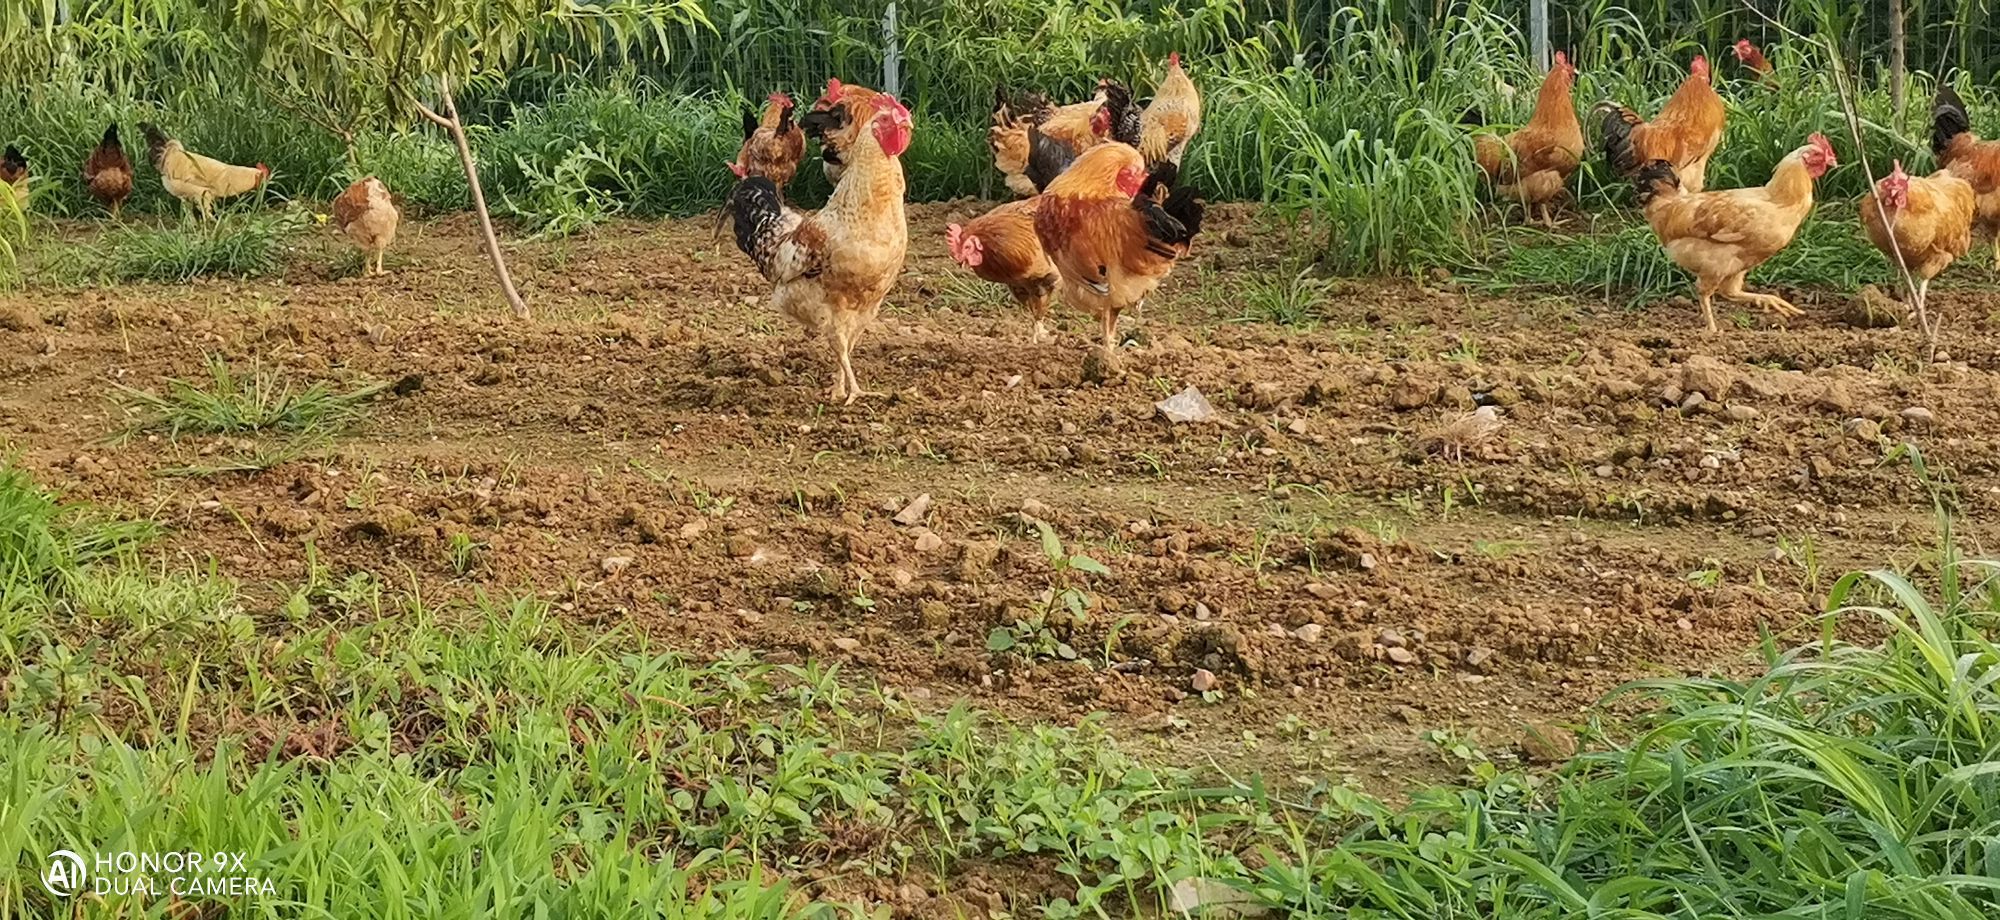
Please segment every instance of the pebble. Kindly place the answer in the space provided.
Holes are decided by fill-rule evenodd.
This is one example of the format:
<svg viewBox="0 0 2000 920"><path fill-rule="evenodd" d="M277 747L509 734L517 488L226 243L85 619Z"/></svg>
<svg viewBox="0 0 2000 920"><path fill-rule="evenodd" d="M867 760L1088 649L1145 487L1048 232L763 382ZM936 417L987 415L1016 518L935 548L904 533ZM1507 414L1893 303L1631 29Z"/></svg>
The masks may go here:
<svg viewBox="0 0 2000 920"><path fill-rule="evenodd" d="M1402 647L1392 647L1387 650L1387 657L1393 662L1400 665L1414 664L1418 659L1418 655L1410 650Z"/></svg>
<svg viewBox="0 0 2000 920"><path fill-rule="evenodd" d="M915 547L918 552L925 553L933 552L943 547L944 542L940 536L926 528L918 533L915 543Z"/></svg>
<svg viewBox="0 0 2000 920"><path fill-rule="evenodd" d="M1373 554L1366 552L1361 552L1358 557L1357 562L1360 568L1365 571L1371 571L1377 568L1378 562L1376 558Z"/></svg>
<svg viewBox="0 0 2000 920"><path fill-rule="evenodd" d="M844 652L853 652L861 647L861 641L852 637L840 637L833 640L833 645L838 649Z"/></svg>
<svg viewBox="0 0 2000 920"><path fill-rule="evenodd" d="M1316 623L1308 623L1302 625L1292 632L1298 640L1309 644L1316 643L1322 638L1324 627Z"/></svg>
<svg viewBox="0 0 2000 920"><path fill-rule="evenodd" d="M1740 422L1747 422L1758 418L1760 414L1759 410L1752 406L1738 404L1729 406L1724 410L1725 417L1731 421Z"/></svg>
<svg viewBox="0 0 2000 920"><path fill-rule="evenodd" d="M1703 456L1699 462L1699 466L1704 469L1708 469L1712 470L1720 468L1721 464L1720 458L1712 454Z"/></svg>
<svg viewBox="0 0 2000 920"><path fill-rule="evenodd" d="M1214 673L1206 669L1197 669L1191 679L1190 686L1196 693L1206 693L1217 688L1220 682Z"/></svg>
<svg viewBox="0 0 2000 920"><path fill-rule="evenodd" d="M1547 765L1561 763L1576 755L1579 747L1575 734L1566 729L1546 723L1529 723L1523 726L1520 743L1524 757L1531 763Z"/></svg>
<svg viewBox="0 0 2000 920"><path fill-rule="evenodd" d="M1864 418L1857 418L1849 421L1846 427L1849 435L1856 440L1864 443L1873 444L1879 442L1881 435L1880 425L1875 420Z"/></svg>
<svg viewBox="0 0 2000 920"><path fill-rule="evenodd" d="M927 493L922 493L896 513L893 519L898 524L913 527L923 523L932 505L932 497Z"/></svg>
<svg viewBox="0 0 2000 920"><path fill-rule="evenodd" d="M1690 619L1686 617L1677 618L1675 625L1677 629L1683 632L1691 632L1693 629L1693 625Z"/></svg>
<svg viewBox="0 0 2000 920"><path fill-rule="evenodd" d="M1383 629L1378 636L1378 642L1382 645L1389 648L1399 648L1407 645L1407 639L1400 631L1393 629Z"/></svg>
<svg viewBox="0 0 2000 920"><path fill-rule="evenodd" d="M1935 417L1929 409L1921 407L1911 407L1903 410L1900 414L1904 420L1913 424L1928 425L1934 423Z"/></svg>
<svg viewBox="0 0 2000 920"><path fill-rule="evenodd" d="M1596 467L1594 471L1595 475L1600 478L1609 478L1613 476L1616 471L1614 466L1610 464L1603 464Z"/></svg>
<svg viewBox="0 0 2000 920"><path fill-rule="evenodd" d="M1194 606L1194 616L1197 621L1207 621L1211 619L1213 614L1210 608L1204 603L1197 601Z"/></svg>
<svg viewBox="0 0 2000 920"><path fill-rule="evenodd" d="M1474 646L1466 653L1465 660L1466 665L1477 668L1483 665L1495 654L1493 649L1482 646Z"/></svg>

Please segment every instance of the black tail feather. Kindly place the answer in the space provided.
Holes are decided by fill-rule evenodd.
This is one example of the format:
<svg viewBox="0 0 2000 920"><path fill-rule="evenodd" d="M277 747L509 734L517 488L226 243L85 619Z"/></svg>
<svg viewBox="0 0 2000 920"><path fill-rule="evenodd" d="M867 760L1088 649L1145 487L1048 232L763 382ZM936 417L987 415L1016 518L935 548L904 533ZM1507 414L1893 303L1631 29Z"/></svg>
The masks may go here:
<svg viewBox="0 0 2000 920"><path fill-rule="evenodd" d="M0 165L4 165L11 170L19 170L27 168L29 164L21 150L17 146L9 144L5 148L4 153L0 153Z"/></svg>
<svg viewBox="0 0 2000 920"><path fill-rule="evenodd" d="M1024 174L1035 186L1038 191L1044 191L1051 182L1069 168L1077 156L1067 146L1041 133L1038 124L1032 123L1028 126L1029 154Z"/></svg>
<svg viewBox="0 0 2000 920"><path fill-rule="evenodd" d="M1129 88L1116 81L1106 80L1102 86L1105 97L1105 105L1110 109L1111 121L1111 139L1137 148L1140 142L1142 114L1139 108L1134 102Z"/></svg>
<svg viewBox="0 0 2000 920"><path fill-rule="evenodd" d="M746 107L743 111L742 117L743 139L747 142L755 133L759 126L758 115L754 108Z"/></svg>
<svg viewBox="0 0 2000 920"><path fill-rule="evenodd" d="M1625 119L1621 110L1612 107L1605 109L1601 130L1602 136L1602 150L1606 161L1616 174L1630 176L1643 165L1639 160L1631 141L1632 125Z"/></svg>
<svg viewBox="0 0 2000 920"><path fill-rule="evenodd" d="M1969 131L1971 127L1968 113L1961 98L1948 86L1940 85L1933 109L1933 132L1931 142L1932 151L1941 161L1944 153L1956 137Z"/></svg>
<svg viewBox="0 0 2000 920"><path fill-rule="evenodd" d="M1634 192L1638 202L1642 207L1650 203L1659 193L1662 187L1676 189L1680 188L1680 178L1670 162L1655 159L1633 174Z"/></svg>

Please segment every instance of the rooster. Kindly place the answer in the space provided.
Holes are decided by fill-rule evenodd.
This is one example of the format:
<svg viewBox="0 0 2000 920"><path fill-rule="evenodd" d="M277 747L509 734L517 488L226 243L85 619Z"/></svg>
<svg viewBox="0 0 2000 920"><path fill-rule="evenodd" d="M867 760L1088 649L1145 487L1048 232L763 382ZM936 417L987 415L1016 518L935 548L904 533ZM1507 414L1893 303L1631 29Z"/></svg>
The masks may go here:
<svg viewBox="0 0 2000 920"><path fill-rule="evenodd" d="M907 149L911 136L911 113L892 96L830 79L826 93L800 122L805 132L839 154L841 177L823 209L805 213L786 206L773 180L755 175L739 181L729 200L738 245L774 287L772 303L809 331L826 334L839 367L830 398L847 405L864 395L853 370L852 352L856 339L874 317L905 262L907 246L904 173L898 157Z"/></svg>
<svg viewBox="0 0 2000 920"><path fill-rule="evenodd" d="M1773 88L1777 87L1773 66L1761 50L1745 37L1734 44L1734 53L1741 64L1755 74L1755 79L1764 85Z"/></svg>
<svg viewBox="0 0 2000 920"><path fill-rule="evenodd" d="M17 209L26 210L28 195L29 163L20 149L13 145L7 145L0 155L0 189L4 189Z"/></svg>
<svg viewBox="0 0 2000 920"><path fill-rule="evenodd" d="M1710 333L1718 330L1713 304L1714 296L1756 305L1780 316L1802 316L1802 311L1779 296L1744 291L1745 274L1787 246L1813 205L1813 183L1837 162L1834 151L1824 135L1816 133L1781 161L1768 183L1760 187L1701 192L1684 191L1670 162L1658 159L1634 169L1631 162L1637 153L1627 132L1607 139L1607 150L1615 150L1614 166L1634 175L1635 190L1648 222L1673 262L1696 276L1699 297Z"/></svg>
<svg viewBox="0 0 2000 920"><path fill-rule="evenodd" d="M1203 207L1193 189L1172 187L1179 171L1170 161L1159 164L1149 173L1138 149L1121 143L1107 143L1091 148L1048 186L1035 211L1035 230L1045 250L1059 271L1063 300L1097 315L1102 325L1104 363L1108 370L1117 368L1116 331L1119 313L1142 302L1188 251L1202 221ZM1161 187L1172 189L1162 204L1154 193Z"/></svg>
<svg viewBox="0 0 2000 920"><path fill-rule="evenodd" d="M1629 178L1655 160L1666 160L1679 178L1680 190L1697 193L1705 187L1706 166L1723 138L1725 114L1723 102L1712 86L1712 76L1707 58L1698 54L1690 64L1690 74L1651 122L1643 121L1634 110L1614 102L1600 103L1596 110L1604 113L1604 151L1615 170L1619 162L1611 148L1613 136L1626 137L1637 153L1636 163L1619 173Z"/></svg>
<svg viewBox="0 0 2000 920"><path fill-rule="evenodd" d="M1916 180L1904 173L1900 160L1895 162L1892 172L1878 181L1874 193L1864 195L1860 202L1862 222L1869 240L1888 257L1891 269L1906 269L1915 286L1908 294L1919 311L1927 301L1928 283L1969 249L1975 197L1971 184L1945 170Z"/></svg>
<svg viewBox="0 0 2000 920"><path fill-rule="evenodd" d="M1007 287L1017 301L1035 318L1032 341L1041 342L1046 336L1046 322L1051 299L1060 278L1056 268L1043 248L1035 228L1035 215L1040 199L1032 198L1003 204L961 226L955 222L947 227L947 243L952 259L982 279Z"/></svg>
<svg viewBox="0 0 2000 920"><path fill-rule="evenodd" d="M744 141L735 160L728 166L738 179L754 175L769 178L780 190L793 179L804 153L804 134L793 120L795 106L791 98L783 93L772 93L761 119L753 112L746 110L743 116Z"/></svg>
<svg viewBox="0 0 2000 920"><path fill-rule="evenodd" d="M1202 99L1197 89L1182 68L1179 52L1169 54L1167 73L1155 89L1153 98L1142 112L1139 149L1149 163L1170 161L1181 166L1186 147L1200 128L1202 119Z"/></svg>
<svg viewBox="0 0 2000 920"><path fill-rule="evenodd" d="M88 156L83 166L83 177L87 190L92 197L107 208L114 220L118 219L122 205L133 190L133 168L120 140L118 126L114 123L107 127L99 143Z"/></svg>
<svg viewBox="0 0 2000 920"><path fill-rule="evenodd" d="M1996 266L2000 266L2000 141L1982 141L1970 131L1970 119L1963 102L1949 86L1941 86L1934 102L1932 148L1938 164L1952 175L1969 183L1975 195L1975 218L1982 231L1991 235Z"/></svg>
<svg viewBox="0 0 2000 920"><path fill-rule="evenodd" d="M1584 149L1582 130L1571 99L1576 71L1562 51L1554 55L1554 65L1544 79L1534 111L1525 125L1504 137L1485 132L1473 136L1475 162L1501 196L1520 201L1528 218L1538 209L1547 225L1554 230L1553 201L1563 193L1568 177L1578 169Z"/></svg>
<svg viewBox="0 0 2000 920"><path fill-rule="evenodd" d="M336 227L362 250L364 257L363 271L365 275L387 275L383 262L387 248L393 243L400 219L400 213L384 183L373 175L352 183L332 204L332 218Z"/></svg>
<svg viewBox="0 0 2000 920"><path fill-rule="evenodd" d="M232 165L185 149L180 141L167 137L152 123L142 123L140 127L147 140L151 157L161 176L163 186L171 195L197 208L204 218L212 218L214 202L251 191L263 185L270 175L269 167L261 163L253 167Z"/></svg>

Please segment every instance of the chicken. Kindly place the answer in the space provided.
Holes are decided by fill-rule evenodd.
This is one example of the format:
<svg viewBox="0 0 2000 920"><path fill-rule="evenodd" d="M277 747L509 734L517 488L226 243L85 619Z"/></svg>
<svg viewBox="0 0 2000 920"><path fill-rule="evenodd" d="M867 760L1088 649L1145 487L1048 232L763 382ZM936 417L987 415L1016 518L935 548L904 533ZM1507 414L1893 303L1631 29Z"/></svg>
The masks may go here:
<svg viewBox="0 0 2000 920"><path fill-rule="evenodd" d="M1579 168L1584 148L1582 130L1571 99L1576 71L1563 52L1556 52L1553 66L1543 81L1535 108L1526 124L1503 138L1487 132L1473 136L1474 160L1500 196L1521 202L1526 217L1538 210L1549 227L1554 229L1553 203L1564 191L1568 178Z"/></svg>
<svg viewBox="0 0 2000 920"><path fill-rule="evenodd" d="M1613 165L1634 175L1635 190L1648 222L1673 262L1696 276L1698 294L1710 333L1718 330L1712 299L1718 294L1732 300L1756 305L1781 316L1799 316L1803 312L1781 297L1744 291L1744 275L1787 246L1813 205L1813 182L1838 163L1834 151L1824 135L1813 133L1807 144L1784 157L1765 186L1693 193L1682 189L1670 162L1657 159L1635 170L1630 163L1636 152L1628 131L1607 139L1607 150L1616 150Z"/></svg>
<svg viewBox="0 0 2000 920"><path fill-rule="evenodd" d="M1980 229L1991 236L1996 265L2000 267L2000 141L1982 141L1970 131L1970 119L1962 101L1950 87L1941 85L1934 105L1932 147L1937 163L1952 175L1969 182L1975 196L1975 219Z"/></svg>
<svg viewBox="0 0 2000 920"><path fill-rule="evenodd" d="M961 226L955 222L947 227L947 246L954 261L972 270L981 279L1007 287L1014 297L1034 318L1033 342L1045 339L1049 306L1059 279L1058 270L1045 252L1035 229L1035 215L1040 199L1032 198L1003 204Z"/></svg>
<svg viewBox="0 0 2000 920"><path fill-rule="evenodd" d="M387 275L383 263L385 251L393 243L400 219L400 213L384 183L374 176L368 176L351 184L333 203L332 218L336 227L362 250L364 257L363 271L365 275Z"/></svg>
<svg viewBox="0 0 2000 920"><path fill-rule="evenodd" d="M1038 113L1029 113L1042 132L1078 154L1101 141L1105 132L1098 129L1098 112L1106 104L1109 81L1100 81L1097 93L1091 98L1082 102L1046 109Z"/></svg>
<svg viewBox="0 0 2000 920"><path fill-rule="evenodd" d="M118 126L114 123L107 127L99 143L88 156L83 166L83 177L88 193L108 209L113 219L118 219L123 202L130 196L133 186L133 168L120 139Z"/></svg>
<svg viewBox="0 0 2000 920"><path fill-rule="evenodd" d="M1179 52L1169 54L1167 73L1155 89L1153 98L1142 112L1139 149L1149 164L1166 160L1181 166L1186 147L1200 128L1202 119L1202 99L1197 89L1182 68Z"/></svg>
<svg viewBox="0 0 2000 920"><path fill-rule="evenodd" d="M1945 170L1916 180L1904 173L1900 161L1895 162L1892 172L1878 181L1873 194L1865 194L1859 201L1863 226L1870 241L1887 256L1892 270L1907 269L1915 288L1909 292L1913 306L1923 309L1930 280L1969 249L1975 197L1971 184Z"/></svg>
<svg viewBox="0 0 2000 920"><path fill-rule="evenodd" d="M1192 188L1173 187L1179 171L1171 162L1162 162L1149 173L1137 149L1122 143L1105 143L1087 150L1070 168L1051 183L1036 207L1035 227L1039 240L1059 271L1062 299L1097 316L1101 321L1104 362L1108 369L1117 368L1116 331L1119 313L1142 302L1188 251L1200 227L1204 208ZM1162 204L1153 193L1162 186L1172 191Z"/></svg>
<svg viewBox="0 0 2000 920"><path fill-rule="evenodd" d="M1734 53L1745 68L1753 72L1757 81L1774 89L1777 85L1773 66L1760 49L1746 38L1737 40L1734 46Z"/></svg>
<svg viewBox="0 0 2000 920"><path fill-rule="evenodd" d="M1615 132L1621 137L1629 136L1629 143L1637 152L1636 163L1620 174L1628 178L1655 160L1666 160L1679 178L1679 188L1689 193L1703 190L1708 161L1723 139L1725 106L1712 87L1712 75L1706 57L1697 55L1690 65L1690 74L1651 122L1644 122L1631 108L1612 102L1600 103L1596 110L1604 112L1605 154L1616 170L1618 163L1611 149L1614 123L1620 123L1628 129Z"/></svg>
<svg viewBox="0 0 2000 920"><path fill-rule="evenodd" d="M251 167L233 165L186 150L178 140L168 138L150 123L141 123L141 129L147 139L152 160L161 175L163 187L173 196L197 208L204 218L212 217L214 202L251 191L261 186L270 176L269 168L261 163Z"/></svg>
<svg viewBox="0 0 2000 920"><path fill-rule="evenodd" d="M804 213L785 205L773 180L755 175L739 181L729 200L738 246L774 286L772 304L812 332L826 335L839 367L830 397L846 405L864 395L852 367L852 351L856 340L873 318L904 265L907 247L904 174L899 158L911 139L911 113L892 96L830 79L826 93L800 122L806 133L838 153L842 175L823 209Z"/></svg>
<svg viewBox="0 0 2000 920"><path fill-rule="evenodd" d="M760 120L756 114L746 110L743 117L744 141L735 160L728 166L738 179L754 175L769 178L781 190L793 179L804 154L804 135L793 119L795 106L791 98L783 93L772 93Z"/></svg>
<svg viewBox="0 0 2000 920"><path fill-rule="evenodd" d="M28 201L29 163L20 149L13 145L7 145L0 155L0 190L7 194L15 207L25 211Z"/></svg>

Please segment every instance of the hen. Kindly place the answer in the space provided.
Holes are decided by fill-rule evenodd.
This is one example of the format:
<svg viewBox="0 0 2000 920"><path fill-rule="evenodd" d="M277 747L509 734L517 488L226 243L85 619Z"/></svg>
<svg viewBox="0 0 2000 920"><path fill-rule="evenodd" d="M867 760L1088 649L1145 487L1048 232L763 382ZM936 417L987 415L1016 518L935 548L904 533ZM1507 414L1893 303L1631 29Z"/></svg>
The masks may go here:
<svg viewBox="0 0 2000 920"><path fill-rule="evenodd" d="M393 243L400 220L400 213L384 183L373 175L352 183L333 203L332 218L335 226L364 252L364 275L387 275L383 263L387 248Z"/></svg>
<svg viewBox="0 0 2000 920"><path fill-rule="evenodd" d="M1179 170L1167 161L1149 171L1138 149L1122 143L1105 143L1089 149L1047 188L1035 212L1035 229L1040 242L1058 270L1063 299L1101 319L1104 362L1108 370L1117 368L1116 331L1119 314L1143 301L1188 251L1202 221L1203 207L1193 189L1173 186ZM1153 193L1163 185L1172 191L1162 204Z"/></svg>
<svg viewBox="0 0 2000 920"><path fill-rule="evenodd" d="M961 226L955 223L947 227L947 244L953 260L984 280L1007 287L1017 302L1034 316L1033 342L1046 338L1046 323L1050 302L1060 278L1056 268L1044 250L1035 230L1035 215L1040 199L1033 198L1001 205Z"/></svg>
<svg viewBox="0 0 2000 920"><path fill-rule="evenodd" d="M1904 173L1900 161L1895 161L1892 172L1877 182L1874 194L1864 194L1859 202L1863 224L1870 241L1887 256L1892 270L1907 268L1915 289L1908 292L1914 305L1921 309L1926 302L1929 281L1969 250L1975 199L1973 188L1968 182L1942 170L1926 178L1913 178Z"/></svg>
<svg viewBox="0 0 2000 920"><path fill-rule="evenodd" d="M791 98L783 93L772 93L761 118L746 109L743 116L744 140L736 159L728 166L738 179L756 175L768 178L781 189L793 179L804 154L804 133L793 121L795 106Z"/></svg>
<svg viewBox="0 0 2000 920"><path fill-rule="evenodd" d="M1526 124L1503 138L1487 132L1473 136L1475 162L1500 196L1521 202L1526 217L1539 210L1545 223L1553 230L1555 224L1552 204L1563 192L1568 178L1580 165L1585 140L1571 99L1576 71L1563 52L1556 52L1552 69L1546 75L1534 110Z"/></svg>
<svg viewBox="0 0 2000 920"><path fill-rule="evenodd" d="M1198 90L1182 68L1179 52L1169 54L1167 73L1155 89L1153 98L1142 112L1139 149L1149 164L1166 160L1180 166L1188 144L1200 129L1202 120L1202 100Z"/></svg>
<svg viewBox="0 0 2000 920"><path fill-rule="evenodd" d="M772 303L811 332L826 334L839 367L831 398L848 405L863 395L852 365L853 344L875 315L906 261L907 233L904 202L905 180L899 158L912 138L910 112L892 96L830 79L826 93L800 121L804 131L838 154L841 176L824 208L812 213L787 207L772 179L753 175L740 181L729 199L738 246L774 286Z"/></svg>
<svg viewBox="0 0 2000 920"><path fill-rule="evenodd" d="M133 169L120 139L118 126L114 123L107 127L99 143L88 156L83 166L83 177L88 193L108 209L113 219L118 219L123 202L131 195L133 184Z"/></svg>
<svg viewBox="0 0 2000 920"><path fill-rule="evenodd" d="M1996 265L2000 265L2000 141L1983 141L1971 132L1969 116L1962 101L1950 87L1941 85L1934 104L1932 150L1940 167L1970 184L1975 196L1975 218L1980 229L1991 236Z"/></svg>
<svg viewBox="0 0 2000 920"><path fill-rule="evenodd" d="M1773 88L1777 86L1773 66L1761 50L1746 38L1738 40L1734 46L1734 51L1740 63L1754 74L1757 81Z"/></svg>
<svg viewBox="0 0 2000 920"><path fill-rule="evenodd" d="M1713 304L1714 296L1756 305L1781 316L1797 316L1803 312L1781 297L1744 291L1745 274L1787 246L1813 205L1813 183L1837 162L1832 146L1823 135L1814 133L1805 145L1782 159L1768 183L1760 187L1702 192L1682 190L1671 164L1662 159L1632 170L1633 146L1625 135L1607 139L1607 148L1618 151L1613 164L1634 173L1635 191L1648 221L1672 261L1696 277L1698 294L1710 332L1718 330Z"/></svg>
<svg viewBox="0 0 2000 920"><path fill-rule="evenodd" d="M194 206L206 219L212 217L214 202L251 191L261 186L269 177L270 169L261 162L253 167L233 165L186 150L180 141L167 137L152 123L141 123L141 129L147 140L153 162L161 175L163 187L174 197Z"/></svg>
<svg viewBox="0 0 2000 920"><path fill-rule="evenodd" d="M0 187L17 208L25 210L28 200L29 163L20 149L13 145L7 145L0 155Z"/></svg>
<svg viewBox="0 0 2000 920"><path fill-rule="evenodd" d="M1598 110L1604 112L1605 157L1620 174L1629 178L1655 160L1665 160L1679 177L1681 190L1693 193L1704 189L1707 163L1723 138L1725 116L1724 103L1712 88L1712 76L1707 58L1697 55L1690 65L1690 74L1651 122L1645 122L1634 110L1614 102L1599 103ZM1627 138L1637 153L1636 164L1621 169L1611 147L1613 134Z"/></svg>

